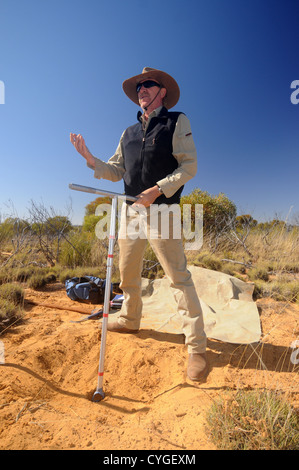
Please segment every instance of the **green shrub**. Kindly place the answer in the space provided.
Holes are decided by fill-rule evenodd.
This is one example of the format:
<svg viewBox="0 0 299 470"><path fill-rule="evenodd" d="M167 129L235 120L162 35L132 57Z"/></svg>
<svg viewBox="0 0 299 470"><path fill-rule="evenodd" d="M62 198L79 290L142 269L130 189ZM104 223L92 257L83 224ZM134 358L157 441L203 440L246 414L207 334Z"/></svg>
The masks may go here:
<svg viewBox="0 0 299 470"><path fill-rule="evenodd" d="M33 289L37 289L43 287L47 284L48 280L48 277L45 275L41 273L37 273L33 275L32 275L27 282L28 287L32 288Z"/></svg>
<svg viewBox="0 0 299 470"><path fill-rule="evenodd" d="M287 301L294 302L299 301L299 285L298 281L283 281L277 280L270 283L271 295L271 297L279 301Z"/></svg>
<svg viewBox="0 0 299 470"><path fill-rule="evenodd" d="M254 288L254 297L255 299L263 297L270 297L274 300L278 301L299 302L299 285L298 281L281 281L278 279L271 282L267 282L262 280L256 280Z"/></svg>
<svg viewBox="0 0 299 470"><path fill-rule="evenodd" d="M207 253L201 253L194 258L193 263L196 267L197 266L217 271L221 271L222 269L222 264L221 260L214 255Z"/></svg>
<svg viewBox="0 0 299 470"><path fill-rule="evenodd" d="M7 267L1 269L0 274L0 283L11 282L15 281L20 283L25 282L32 276L38 272L42 272L46 273L48 270L48 268L42 268L32 265L28 266L21 266L11 267L7 268Z"/></svg>
<svg viewBox="0 0 299 470"><path fill-rule="evenodd" d="M12 283L6 283L1 285L0 286L0 331L7 327L11 322L20 317L21 313L21 306L24 300L24 292L22 288L16 284Z"/></svg>
<svg viewBox="0 0 299 470"><path fill-rule="evenodd" d="M4 267L0 269L0 285L1 285L10 281L11 279L9 271L8 272L7 268Z"/></svg>
<svg viewBox="0 0 299 470"><path fill-rule="evenodd" d="M11 271L12 279L19 282L25 282L35 273L38 268L37 268L33 266L27 266L23 267L13 268Z"/></svg>
<svg viewBox="0 0 299 470"><path fill-rule="evenodd" d="M69 268L65 268L61 270L59 274L59 278L60 282L64 283L67 279L69 279L73 277L77 277L88 276L88 275L103 278L105 277L105 270L101 270L97 267L91 267L78 267L73 269Z"/></svg>
<svg viewBox="0 0 299 470"><path fill-rule="evenodd" d="M254 281L258 279L260 280L267 281L269 280L269 275L267 270L263 268L261 268L255 267L257 268L252 268L247 272L248 278L252 281Z"/></svg>
<svg viewBox="0 0 299 470"><path fill-rule="evenodd" d="M236 268L232 267L233 266L229 263L223 263L222 267L221 268L221 272L222 272L231 276L238 276L238 273L236 272ZM238 268L239 272L241 271Z"/></svg>
<svg viewBox="0 0 299 470"><path fill-rule="evenodd" d="M96 226L99 221L100 217L93 214L88 214L90 215L85 215L83 224L82 228L83 230L88 232L95 233Z"/></svg>
<svg viewBox="0 0 299 470"><path fill-rule="evenodd" d="M0 286L0 297L7 300L11 302L15 305L19 305L23 303L24 299L24 291L21 286L18 285L13 283L6 283L1 285Z"/></svg>
<svg viewBox="0 0 299 470"><path fill-rule="evenodd" d="M100 267L105 264L106 266L108 249L108 239L100 240L92 233L85 231L75 231L68 237L69 243L65 240L61 243L61 248L59 258L59 265L68 268L74 268L82 266L95 266Z"/></svg>
<svg viewBox="0 0 299 470"><path fill-rule="evenodd" d="M59 258L59 263L64 266L73 268L77 266L90 265L91 253L91 244L92 236L87 232L75 232L68 236L69 243L64 240L61 244L61 248Z"/></svg>
<svg viewBox="0 0 299 470"><path fill-rule="evenodd" d="M0 321L13 319L18 310L18 308L15 303L9 300L4 298L0 298ZM0 330L2 329L0 324Z"/></svg>
<svg viewBox="0 0 299 470"><path fill-rule="evenodd" d="M203 204L203 228L205 232L207 231L216 232L221 230L227 226L228 222L235 219L237 212L235 204L227 198L226 194L220 193L217 195L211 195L206 191L202 191L196 187L189 195L182 196L180 204L182 209L184 204L191 204L191 219L194 224L195 217L194 213L195 209L195 204Z"/></svg>

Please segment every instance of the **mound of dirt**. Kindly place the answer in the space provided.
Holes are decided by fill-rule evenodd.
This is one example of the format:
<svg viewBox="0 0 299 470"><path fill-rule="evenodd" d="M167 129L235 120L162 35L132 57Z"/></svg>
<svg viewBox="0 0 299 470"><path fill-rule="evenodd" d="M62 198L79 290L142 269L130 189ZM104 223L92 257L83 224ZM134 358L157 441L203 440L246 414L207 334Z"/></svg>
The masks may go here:
<svg viewBox="0 0 299 470"><path fill-rule="evenodd" d="M90 400L96 387L101 334L98 321L72 322L91 312L94 306L74 303L66 295L63 284L55 283L38 292L26 288L25 314L23 321L3 332L0 337L5 353L5 362L1 364L0 393L0 449L40 449L169 450L183 450L214 449L206 423L206 413L214 400L237 389L265 388L285 391L294 405L298 407L298 373L291 359L292 345L298 336L298 306L286 305L268 300L258 301L264 337L259 344L245 345L230 344L215 340L208 340L208 356L212 369L205 383L196 384L188 380L185 373L187 357L183 335L158 332L150 329L143 329L136 335L108 333L105 363L104 385L105 399L96 404ZM72 309L81 309L82 315Z"/></svg>

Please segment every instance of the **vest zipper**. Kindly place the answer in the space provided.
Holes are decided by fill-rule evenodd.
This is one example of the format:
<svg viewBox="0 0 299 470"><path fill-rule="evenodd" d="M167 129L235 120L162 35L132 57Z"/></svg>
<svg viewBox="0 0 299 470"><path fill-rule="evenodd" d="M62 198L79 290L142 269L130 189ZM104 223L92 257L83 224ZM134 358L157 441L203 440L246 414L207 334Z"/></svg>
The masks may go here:
<svg viewBox="0 0 299 470"><path fill-rule="evenodd" d="M143 167L144 156L145 144L145 140L146 130L143 130L142 146L141 151L141 159L142 165Z"/></svg>

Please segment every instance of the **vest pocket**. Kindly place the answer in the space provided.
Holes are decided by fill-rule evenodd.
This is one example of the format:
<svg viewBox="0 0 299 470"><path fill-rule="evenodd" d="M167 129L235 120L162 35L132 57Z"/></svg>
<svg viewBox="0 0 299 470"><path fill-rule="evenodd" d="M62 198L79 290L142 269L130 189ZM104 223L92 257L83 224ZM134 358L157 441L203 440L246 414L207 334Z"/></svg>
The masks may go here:
<svg viewBox="0 0 299 470"><path fill-rule="evenodd" d="M154 136L147 139L149 145L153 146L160 142L163 137L163 133L165 137L168 137L169 133L169 130L164 128L163 128L159 130Z"/></svg>

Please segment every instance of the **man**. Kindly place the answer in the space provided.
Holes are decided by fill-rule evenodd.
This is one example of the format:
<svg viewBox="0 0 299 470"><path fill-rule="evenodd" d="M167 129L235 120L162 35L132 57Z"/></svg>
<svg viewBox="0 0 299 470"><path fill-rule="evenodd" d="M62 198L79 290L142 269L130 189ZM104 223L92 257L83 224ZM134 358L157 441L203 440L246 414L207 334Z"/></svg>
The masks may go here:
<svg viewBox="0 0 299 470"><path fill-rule="evenodd" d="M124 180L125 194L137 197L137 201L130 208L129 215L121 225L118 243L120 251L119 269L121 281L120 285L124 295L123 307L118 320L108 324L108 330L121 333L135 333L139 330L142 311L141 288L141 276L143 256L147 241L142 237L135 237L126 232L130 223L138 214L138 207L145 207L145 224L148 230L152 228L150 212L153 207L167 207L171 204L179 204L181 192L185 183L196 175L197 168L196 151L188 118L182 113L167 111L176 105L180 95L179 85L171 76L160 70L145 67L141 73L124 81L123 90L132 101L141 107L143 114L139 111L136 124L128 128L122 135L115 154L106 163L92 155L86 146L82 136L71 133L70 138L77 151L86 159L88 166L94 170L94 177L115 181ZM176 299L183 323L182 328L185 336L189 354L187 372L189 379L200 382L207 374L208 368L206 353L206 338L204 328L202 311L190 273L187 269L187 264L182 241L173 235L174 229L178 221L174 214L170 221L170 235L166 240L158 230L153 238L147 237L172 286L180 292ZM163 210L159 216L163 222Z"/></svg>

